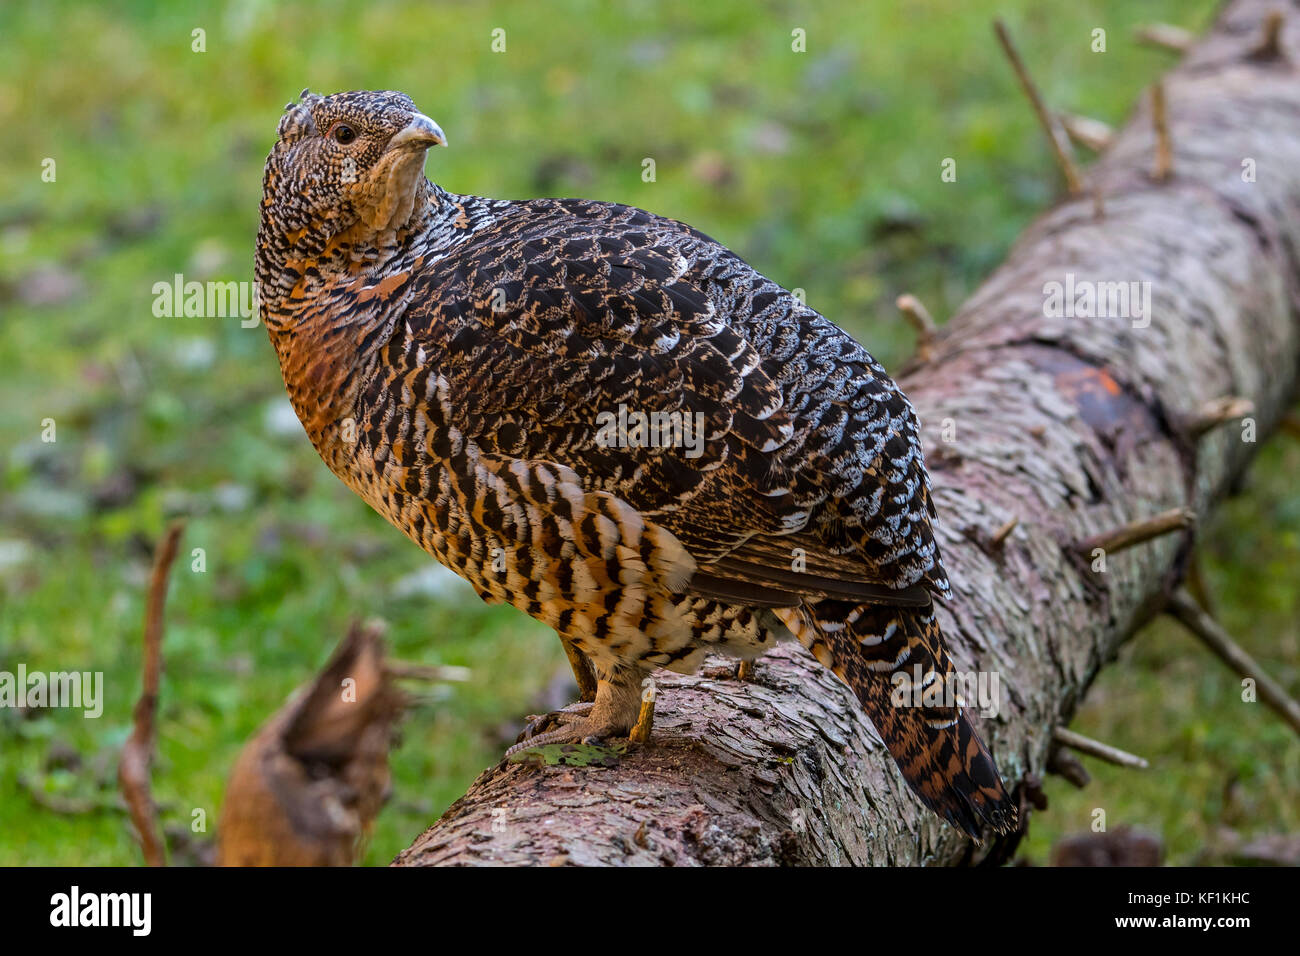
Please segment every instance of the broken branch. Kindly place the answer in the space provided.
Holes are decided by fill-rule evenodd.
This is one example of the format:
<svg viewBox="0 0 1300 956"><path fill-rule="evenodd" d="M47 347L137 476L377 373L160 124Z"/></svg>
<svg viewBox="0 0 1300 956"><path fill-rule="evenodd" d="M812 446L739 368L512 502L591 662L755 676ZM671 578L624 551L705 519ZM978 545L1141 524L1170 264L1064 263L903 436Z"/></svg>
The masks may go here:
<svg viewBox="0 0 1300 956"><path fill-rule="evenodd" d="M1135 39L1141 44L1183 54L1193 44L1195 37L1192 32L1174 25L1163 23L1154 23L1138 27L1135 31Z"/></svg>
<svg viewBox="0 0 1300 956"><path fill-rule="evenodd" d="M1156 140L1156 152L1152 175L1153 179L1158 182L1166 182L1172 173L1173 165L1173 155L1167 115L1165 91L1163 82L1157 82L1152 89L1152 111Z"/></svg>
<svg viewBox="0 0 1300 956"><path fill-rule="evenodd" d="M435 683L469 681L473 674L469 668L450 665L425 665L412 662L392 660L384 663L384 673L387 677Z"/></svg>
<svg viewBox="0 0 1300 956"><path fill-rule="evenodd" d="M1196 515L1187 508L1174 508L1146 519L1132 522L1119 528L1083 539L1076 545L1079 551L1088 556L1098 549L1108 553L1115 553L1171 532L1190 528L1195 525Z"/></svg>
<svg viewBox="0 0 1300 956"><path fill-rule="evenodd" d="M1255 409L1254 403L1248 399L1237 396L1225 396L1206 403L1186 421L1186 430L1194 437L1200 437L1221 424L1240 419L1253 413Z"/></svg>
<svg viewBox="0 0 1300 956"><path fill-rule="evenodd" d="M1240 676L1254 681L1261 700L1275 711L1300 735L1300 704L1289 696L1279 683L1273 680L1247 652L1243 649L1207 614L1202 610L1185 590L1179 590L1170 599L1168 611Z"/></svg>
<svg viewBox="0 0 1300 956"><path fill-rule="evenodd" d="M1262 30L1262 38L1259 44L1249 53L1249 58L1256 60L1271 60L1281 58L1283 54L1281 43L1282 28L1285 21L1284 14L1279 10L1273 10L1265 19Z"/></svg>
<svg viewBox="0 0 1300 956"><path fill-rule="evenodd" d="M1093 118L1070 113L1061 113L1060 119L1065 131L1073 142L1094 152L1101 153L1109 147L1114 137L1113 128L1104 122Z"/></svg>
<svg viewBox="0 0 1300 956"><path fill-rule="evenodd" d="M1012 517L995 531L990 538L990 546L995 549L1001 548L1009 536L1019 524L1019 517Z"/></svg>
<svg viewBox="0 0 1300 956"><path fill-rule="evenodd" d="M1015 46L1003 21L999 18L994 21L994 30L1005 53L1013 68L1042 128L1048 139L1053 153L1064 176L1071 196L1082 192L1082 182L1069 149L1068 142L1061 133L1046 107Z"/></svg>
<svg viewBox="0 0 1300 956"><path fill-rule="evenodd" d="M919 299L910 294L903 294L896 299L896 306L917 332L917 361L928 362L933 355L933 343L938 333L938 328L931 315Z"/></svg>
<svg viewBox="0 0 1300 956"><path fill-rule="evenodd" d="M1119 766L1137 769L1148 769L1149 765L1145 759L1075 732L1063 727L1057 726L1052 731L1053 740L1061 745Z"/></svg>

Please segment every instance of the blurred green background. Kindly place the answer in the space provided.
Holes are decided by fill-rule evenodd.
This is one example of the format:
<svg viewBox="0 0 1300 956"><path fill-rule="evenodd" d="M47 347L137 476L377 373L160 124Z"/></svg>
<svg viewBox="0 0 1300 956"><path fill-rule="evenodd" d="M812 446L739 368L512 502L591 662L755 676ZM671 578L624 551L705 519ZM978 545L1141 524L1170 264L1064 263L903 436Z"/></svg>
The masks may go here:
<svg viewBox="0 0 1300 956"><path fill-rule="evenodd" d="M912 336L892 305L899 292L916 292L942 321L999 261L1022 228L1058 194L1057 172L989 27L992 15L1005 16L1050 104L1118 123L1171 57L1133 43L1134 25L1159 19L1200 31L1213 15L1213 0L1102 0L1048 6L1024 0L778 2L342 3L76 4L53 1L0 6L0 457L0 670L103 670L108 698L98 721L71 711L0 711L0 864L132 864L140 861L112 782L138 688L143 594L153 545L172 516L189 519L170 592L155 790L167 827L188 834L193 809L204 808L212 837L227 773L243 740L324 662L353 617L383 616L396 657L470 668L469 682L432 688L408 721L394 760L395 797L380 818L366 861L383 864L435 818L499 752L564 664L550 631L509 608L488 608L346 490L320 463L289 410L266 332L231 319L155 318L152 285L163 280L250 280L261 172L282 107L302 89L400 88L446 129L453 148L433 152L428 175L452 190L504 197L575 195L622 201L688 221L717 238L860 338L892 369L908 355ZM1241 704L1237 679L1171 625L1157 624L1105 671L1073 726L1150 759L1146 774L1088 764L1096 779L1083 793L1049 778L1050 812L1035 815L1023 856L1041 863L1059 835L1087 829L1093 808L1160 834L1174 863L1202 860L1228 829L1249 836L1300 829L1300 758L1293 735L1262 706ZM1290 689L1299 682L1300 442L1269 442L1242 495L1227 504L1204 536L1203 560L1222 622ZM943 158L957 159L957 182L939 181ZM1107 30L1107 52L1091 52L1092 30ZM807 53L791 52L793 29L806 30ZM40 441L45 418L56 420L57 442ZM206 572L191 571L193 548L205 549ZM656 182L641 181L645 157L656 159ZM56 182L41 181L43 159L56 161ZM490 49L495 28L505 29L506 52ZM193 30L203 29L206 52L193 52ZM188 861L194 848L175 842L175 860Z"/></svg>

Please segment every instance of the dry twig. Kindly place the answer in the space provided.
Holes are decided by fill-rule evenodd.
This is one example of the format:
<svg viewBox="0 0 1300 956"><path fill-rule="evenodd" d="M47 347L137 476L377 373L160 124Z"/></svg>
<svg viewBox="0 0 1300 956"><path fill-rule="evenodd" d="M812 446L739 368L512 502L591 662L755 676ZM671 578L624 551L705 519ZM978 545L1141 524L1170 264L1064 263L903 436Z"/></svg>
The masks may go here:
<svg viewBox="0 0 1300 956"><path fill-rule="evenodd" d="M1180 27L1163 23L1155 23L1138 27L1135 31L1135 38L1139 43L1178 53L1184 53L1195 42L1195 36L1192 32Z"/></svg>
<svg viewBox="0 0 1300 956"><path fill-rule="evenodd" d="M1195 513L1185 508L1174 508L1146 519L1132 522L1119 528L1083 539L1077 545L1078 551L1090 556L1097 548L1109 554L1118 552L1171 532L1191 528L1195 523Z"/></svg>
<svg viewBox="0 0 1300 956"><path fill-rule="evenodd" d="M1104 122L1093 118L1070 113L1061 113L1060 119L1066 133L1074 143L1097 153L1105 151L1112 143L1114 136L1113 128Z"/></svg>
<svg viewBox="0 0 1300 956"><path fill-rule="evenodd" d="M1061 745L1119 766L1137 769L1146 769L1150 766L1145 759L1059 726L1053 729L1052 735L1054 741Z"/></svg>
<svg viewBox="0 0 1300 956"><path fill-rule="evenodd" d="M1290 697L1278 682L1273 680L1248 653L1237 644L1195 601L1185 590L1180 590L1169 600L1168 611L1236 673L1255 682L1260 699L1277 713L1300 734L1300 703Z"/></svg>
<svg viewBox="0 0 1300 956"><path fill-rule="evenodd" d="M1007 539L1019 524L1019 517L1013 516L995 531L991 536L989 540L990 546L995 549L1001 548Z"/></svg>
<svg viewBox="0 0 1300 956"><path fill-rule="evenodd" d="M1237 396L1225 396L1208 402L1187 419L1185 427L1193 437L1200 437L1221 424L1240 419L1253 413L1255 409L1254 403L1248 399Z"/></svg>
<svg viewBox="0 0 1300 956"><path fill-rule="evenodd" d="M1281 44L1282 27L1285 21L1285 16L1281 10L1274 10L1268 15L1263 24L1261 41L1249 54L1250 58L1256 60L1272 60L1282 58L1284 54Z"/></svg>
<svg viewBox="0 0 1300 956"><path fill-rule="evenodd" d="M144 630L143 688L133 712L133 731L123 747L119 768L118 780L131 818L139 835L147 866L165 866L165 848L151 792L150 775L156 732L155 722L162 665L162 641L164 626L164 612L169 574L177 553L183 522L176 522L169 527L157 549L150 579Z"/></svg>
<svg viewBox="0 0 1300 956"><path fill-rule="evenodd" d="M994 21L994 30L1005 53L1012 66L1048 140L1058 164L1064 176L1071 196L1082 192L1082 182L1070 151L1068 141L1047 109L1015 46L1003 21L999 18Z"/></svg>
<svg viewBox="0 0 1300 956"><path fill-rule="evenodd" d="M929 361L933 354L933 344L938 333L938 328L931 315L918 298L910 294L903 294L896 299L896 306L917 332L917 361L924 363Z"/></svg>
<svg viewBox="0 0 1300 956"><path fill-rule="evenodd" d="M1153 179L1158 182L1166 182L1172 174L1173 166L1173 155L1168 123L1165 92L1163 82L1157 82L1152 89L1152 111L1156 140L1156 152L1152 175Z"/></svg>

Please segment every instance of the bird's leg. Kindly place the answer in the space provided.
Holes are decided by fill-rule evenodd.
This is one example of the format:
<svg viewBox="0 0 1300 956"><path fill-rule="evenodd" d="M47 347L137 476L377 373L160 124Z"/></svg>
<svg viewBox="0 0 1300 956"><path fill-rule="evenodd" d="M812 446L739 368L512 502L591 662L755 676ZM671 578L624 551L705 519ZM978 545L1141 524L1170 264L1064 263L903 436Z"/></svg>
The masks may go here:
<svg viewBox="0 0 1300 956"><path fill-rule="evenodd" d="M754 663L752 659L743 659L738 662L736 673L736 679L740 681L747 681L752 679L754 670Z"/></svg>
<svg viewBox="0 0 1300 956"><path fill-rule="evenodd" d="M583 702L594 702L597 691L597 680L594 668L587 657L575 643L561 635L561 641L574 674L580 694L579 699Z"/></svg>
<svg viewBox="0 0 1300 956"><path fill-rule="evenodd" d="M641 707L640 670L621 669L612 675L598 678L594 702L572 705L531 723L517 743L506 751L507 758L520 750L554 744L577 743L598 744L612 737L626 737L637 722ZM550 724L560 724L551 729L542 730Z"/></svg>

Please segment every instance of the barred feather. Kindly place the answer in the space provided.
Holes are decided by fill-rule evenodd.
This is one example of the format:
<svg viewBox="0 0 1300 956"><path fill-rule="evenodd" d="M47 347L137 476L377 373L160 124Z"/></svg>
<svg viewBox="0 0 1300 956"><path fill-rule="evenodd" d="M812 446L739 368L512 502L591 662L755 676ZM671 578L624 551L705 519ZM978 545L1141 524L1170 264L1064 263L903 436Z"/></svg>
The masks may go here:
<svg viewBox="0 0 1300 956"><path fill-rule="evenodd" d="M945 650L934 607L916 608L824 602L811 607L775 612L822 663L850 686L912 789L930 809L977 840L986 825L1002 833L1015 828L1017 814L1015 803L1005 790L995 762L976 731L968 711L936 692L951 682L955 670ZM913 676L923 675L918 688Z"/></svg>

